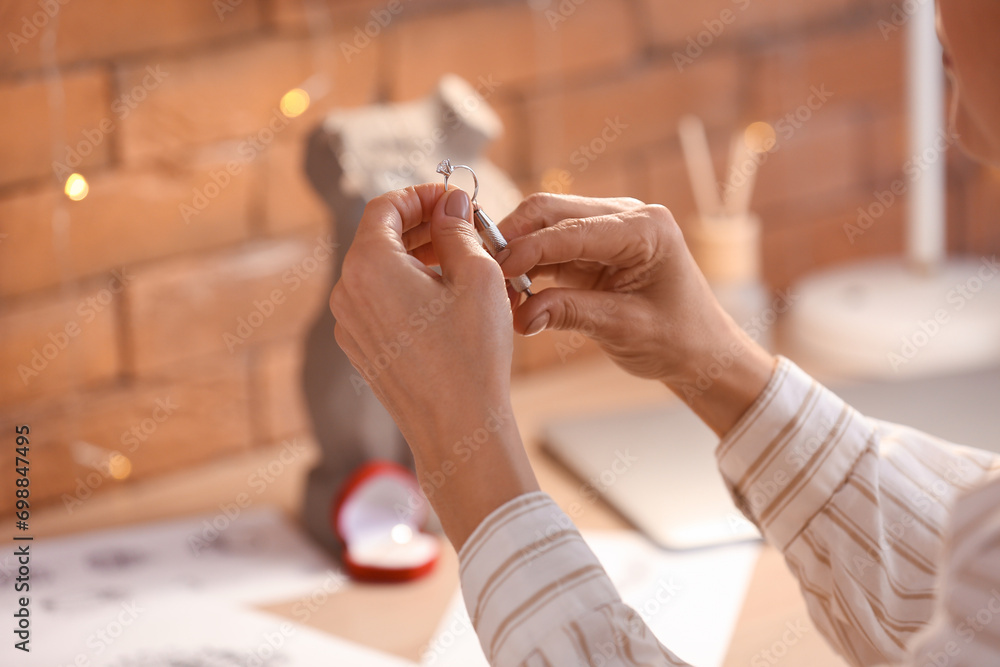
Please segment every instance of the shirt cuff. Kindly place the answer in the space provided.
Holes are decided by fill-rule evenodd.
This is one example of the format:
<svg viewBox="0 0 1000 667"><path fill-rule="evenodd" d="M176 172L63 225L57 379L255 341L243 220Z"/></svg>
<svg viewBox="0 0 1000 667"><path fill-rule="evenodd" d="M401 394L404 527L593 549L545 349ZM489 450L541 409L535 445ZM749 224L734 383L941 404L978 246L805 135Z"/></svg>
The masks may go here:
<svg viewBox="0 0 1000 667"><path fill-rule="evenodd" d="M459 551L461 585L466 605L484 652L491 664L519 664L526 659L525 649L542 645L561 628L567 618L575 618L620 599L602 567L568 516L543 492L531 492L509 501L486 517Z"/></svg>
<svg viewBox="0 0 1000 667"><path fill-rule="evenodd" d="M783 551L844 483L860 455L874 443L874 425L786 358L778 356L779 362L768 384L754 403L722 440L716 451L719 468L736 505L758 527L769 542Z"/></svg>

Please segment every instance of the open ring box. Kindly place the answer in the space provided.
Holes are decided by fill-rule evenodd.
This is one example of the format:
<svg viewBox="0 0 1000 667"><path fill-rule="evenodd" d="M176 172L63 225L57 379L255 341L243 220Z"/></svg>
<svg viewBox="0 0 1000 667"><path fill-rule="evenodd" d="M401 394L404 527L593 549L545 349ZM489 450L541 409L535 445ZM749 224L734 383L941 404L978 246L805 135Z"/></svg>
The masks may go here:
<svg viewBox="0 0 1000 667"><path fill-rule="evenodd" d="M411 471L393 462L373 461L361 466L348 478L333 505L331 519L335 533L344 545L344 564L349 575L357 580L375 582L396 582L413 580L428 574L439 560L441 543L437 536L422 532L429 517L429 504L420 491L417 479Z"/></svg>

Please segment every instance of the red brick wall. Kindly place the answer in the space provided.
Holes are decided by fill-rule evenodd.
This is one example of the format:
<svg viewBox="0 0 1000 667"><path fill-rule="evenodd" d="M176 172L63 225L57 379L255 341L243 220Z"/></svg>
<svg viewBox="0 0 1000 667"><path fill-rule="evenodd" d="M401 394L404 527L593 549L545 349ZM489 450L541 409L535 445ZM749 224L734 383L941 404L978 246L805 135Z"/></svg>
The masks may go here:
<svg viewBox="0 0 1000 667"><path fill-rule="evenodd" d="M45 14L58 0L12 0L0 9L0 362L0 427L27 421L34 429L35 500L58 502L91 473L85 452L122 450L132 462L131 480L307 433L297 385L300 340L318 309L324 308L328 275L326 214L301 175L302 139L328 109L424 96L446 70L497 86L488 97L507 127L490 154L528 192L551 185L553 173L571 177L567 190L589 195L630 195L668 205L684 225L694 209L676 138L677 118L692 111L704 117L721 170L732 128L752 120L776 122L806 102L813 87L826 87L834 96L785 137L762 168L755 206L763 221L766 279L776 288L821 265L900 251L905 205L897 204L853 245L842 228L901 172L905 158L901 31L879 32L894 10L889 0L712 0L701 2L650 0L415 1L191 0L145 3L116 0L64 0L56 20ZM951 154L950 243L955 252L995 252L1000 246L1000 225L990 224L1000 204L1000 177ZM330 75L334 89L245 160L240 143L269 124L282 94L318 71ZM524 371L590 351L567 336L544 336L519 344L517 370ZM73 203L62 194L62 163L69 162L90 181L89 197ZM239 318L274 309L245 339L236 331ZM241 166L234 177L219 176L233 160ZM57 27L55 47L49 49L46 32ZM3 448L0 460L10 470L10 448Z"/></svg>

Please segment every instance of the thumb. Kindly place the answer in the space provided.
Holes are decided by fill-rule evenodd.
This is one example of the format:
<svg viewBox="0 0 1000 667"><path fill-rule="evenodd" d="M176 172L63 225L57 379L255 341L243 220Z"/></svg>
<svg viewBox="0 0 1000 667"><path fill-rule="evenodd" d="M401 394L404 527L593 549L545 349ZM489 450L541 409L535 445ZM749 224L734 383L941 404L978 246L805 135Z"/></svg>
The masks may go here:
<svg viewBox="0 0 1000 667"><path fill-rule="evenodd" d="M472 210L468 194L460 189L453 189L446 192L439 200L434 210L430 223L430 234L432 246L439 262L443 275L448 278L455 278L464 271L469 259L474 257L478 260L486 254L471 222Z"/></svg>
<svg viewBox="0 0 1000 667"><path fill-rule="evenodd" d="M598 340L615 338L621 328L620 317L614 314L620 310L619 300L622 296L606 292L563 288L549 288L541 291L519 305L513 317L515 330L527 336L534 335L545 329L576 330Z"/></svg>

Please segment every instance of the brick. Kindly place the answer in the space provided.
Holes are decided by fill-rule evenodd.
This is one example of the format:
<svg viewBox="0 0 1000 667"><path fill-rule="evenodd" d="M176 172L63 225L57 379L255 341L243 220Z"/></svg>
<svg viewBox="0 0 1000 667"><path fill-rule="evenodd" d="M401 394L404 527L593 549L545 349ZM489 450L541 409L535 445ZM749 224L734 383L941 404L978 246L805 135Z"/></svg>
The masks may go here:
<svg viewBox="0 0 1000 667"><path fill-rule="evenodd" d="M503 127L502 134L489 144L485 156L510 175L515 175L524 162L527 149L524 143L526 120L526 111L523 103L509 101L498 96L490 101L490 105L500 118Z"/></svg>
<svg viewBox="0 0 1000 667"><path fill-rule="evenodd" d="M83 60L99 60L153 50L191 46L250 31L259 25L261 19L258 0L242 0L230 4L232 11L217 12L215 3L198 0L176 0L160 3L137 3L130 0L100 0L80 3L68 0L62 0L58 16L58 37L55 55L57 63L65 64ZM0 71L15 71L43 67L42 31L33 35L24 18L42 25L49 24L37 0L11 0L5 10L5 40L12 43L0 51ZM10 39L11 32L26 40Z"/></svg>
<svg viewBox="0 0 1000 667"><path fill-rule="evenodd" d="M269 444L309 433L311 426L306 409L301 377L301 370L304 357L304 340L298 338L260 346L254 355L251 377L251 384L255 404L258 408L255 412L255 432L262 443Z"/></svg>
<svg viewBox="0 0 1000 667"><path fill-rule="evenodd" d="M642 0L641 4L647 19L644 25L655 44L675 48L682 52L687 47L689 38L695 45L690 53L695 54L699 45L704 53L710 51L715 44L752 32L761 33L783 31L809 23L825 21L850 12L850 8L858 6L857 0L822 0L805 3L788 2L784 0L713 0L685 3L666 3L659 0Z"/></svg>
<svg viewBox="0 0 1000 667"><path fill-rule="evenodd" d="M328 226L332 215L323 204L307 178L304 170L305 142L274 142L267 151L264 162L265 223L268 233L280 233L305 227L318 233Z"/></svg>
<svg viewBox="0 0 1000 667"><path fill-rule="evenodd" d="M383 11L390 3L386 0L328 0L323 3L313 3L300 0L271 0L268 4L267 21L280 30L301 33L315 30L320 26L327 24L338 26L362 26L373 18L372 11L385 22ZM389 13L393 20L447 0L426 0L416 3L411 0L401 0L402 11L395 14Z"/></svg>
<svg viewBox="0 0 1000 667"><path fill-rule="evenodd" d="M659 144L647 151L644 163L648 172L648 181L647 194L643 199L649 203L661 204L669 208L682 229L693 222L697 214L690 178L678 141L673 141L667 144ZM724 132L708 129L709 139L717 180L722 175L720 167L726 163L728 146Z"/></svg>
<svg viewBox="0 0 1000 667"><path fill-rule="evenodd" d="M13 294L54 285L62 280L92 275L135 262L227 244L248 236L248 204L251 182L248 169L233 177L214 199L196 199L195 190L203 195L216 193L215 182L223 182L224 163L198 167L185 172L142 170L94 174L89 180L90 193L83 201L69 202L58 188L44 187L0 201L0 232L8 235L0 245L0 294ZM63 207L68 218L65 235L59 234L48 221L52 220L56 207ZM182 205L191 206L204 204L204 208L196 213L181 209Z"/></svg>
<svg viewBox="0 0 1000 667"><path fill-rule="evenodd" d="M123 158L129 163L177 157L199 145L226 140L239 140L238 152L252 160L277 138L287 142L305 135L331 109L373 101L377 82L375 74L377 47L371 46L349 64L331 55L340 32L318 44L304 40L280 39L261 39L235 47L195 56L167 59L151 59L123 68L119 77L119 88L129 90L140 84L148 66L160 67L169 74L167 80L153 91L123 120L120 138ZM329 92L321 97L322 90L314 88L315 102L306 113L296 118L286 119L279 110L280 97L289 90L301 86L314 75L317 62L330 63Z"/></svg>
<svg viewBox="0 0 1000 667"><path fill-rule="evenodd" d="M861 167L865 157L865 127L854 114L844 112L834 108L821 108L811 119L796 127L790 124L775 125L777 132L775 149L759 167L752 206L765 206L777 202L795 199L809 199L828 195L841 196L844 191L860 192L865 190Z"/></svg>
<svg viewBox="0 0 1000 667"><path fill-rule="evenodd" d="M117 375L120 365L117 349L116 312L120 305L119 283L95 283L63 296L42 298L0 311L0 404L11 404L60 393L71 389L109 380Z"/></svg>
<svg viewBox="0 0 1000 667"><path fill-rule="evenodd" d="M101 493L122 484L106 475L108 456L117 451L127 457L133 466L129 481L140 480L248 448L250 441L250 405L246 364L242 358L234 358L187 368L180 379L161 379L60 398L31 406L1 421L29 423L32 430L32 496L35 501L66 504L63 494L84 502L94 493ZM0 459L6 471L10 447L5 449ZM10 510L10 499L2 498L0 511ZM79 506L70 500L71 510Z"/></svg>
<svg viewBox="0 0 1000 667"><path fill-rule="evenodd" d="M645 170L634 160L626 156L609 155L590 164L582 171L572 169L568 170L571 181L567 192L579 195L593 197L635 197L641 199L646 191Z"/></svg>
<svg viewBox="0 0 1000 667"><path fill-rule="evenodd" d="M897 178L901 173L903 164L910 155L907 132L907 119L905 114L880 114L867 121L863 127L865 155L858 167L859 171L871 184L889 179Z"/></svg>
<svg viewBox="0 0 1000 667"><path fill-rule="evenodd" d="M63 73L61 81L65 105L61 114L54 115L49 96L49 87L44 79L38 78L0 84L0 142L3 158L0 162L0 185L53 175L53 121L62 115L62 126L56 130L56 136L64 137L70 146L84 140L90 153L82 158L81 169L106 164L110 156L109 142L104 141L94 144L85 141L83 131L98 132L102 120L109 117L110 93L108 75L101 70L90 69L79 72Z"/></svg>
<svg viewBox="0 0 1000 667"><path fill-rule="evenodd" d="M762 246L764 279L773 289L787 287L799 278L822 268L872 257L901 254L903 246L903 230L906 211L905 203L900 202L891 207L866 230L851 243L844 226L857 224L857 213L851 210L821 218L808 209L804 212L788 207L780 219L776 214L764 219Z"/></svg>
<svg viewBox="0 0 1000 667"><path fill-rule="evenodd" d="M902 110L904 100L904 38L900 33L884 40L873 21L849 32L840 32L818 38L803 36L764 50L754 57L756 65L750 87L754 92L754 108L756 115L766 117L782 116L807 102L813 87L824 87L834 94L828 103L835 106L853 102L880 108L885 112Z"/></svg>
<svg viewBox="0 0 1000 667"><path fill-rule="evenodd" d="M708 125L733 123L737 109L738 63L732 59L706 59L681 73L671 64L654 65L599 84L538 97L529 104L529 144L532 148L532 169L539 173L550 167L561 167L573 170L590 161L592 156L623 153L676 136L678 118L687 113L699 113ZM619 122L626 126L615 136L614 125ZM615 137L608 142L602 135L606 130L606 137Z"/></svg>
<svg viewBox="0 0 1000 667"><path fill-rule="evenodd" d="M527 374L586 359L601 352L596 343L581 334L568 331L546 331L536 336L526 337L515 335L513 375Z"/></svg>
<svg viewBox="0 0 1000 667"><path fill-rule="evenodd" d="M975 177L968 185L966 192L966 205L967 247L970 254L992 256L1000 253L1000 222L996 213L1000 210L1000 170L994 167L980 166Z"/></svg>
<svg viewBox="0 0 1000 667"><path fill-rule="evenodd" d="M209 354L242 353L252 346L285 337L302 335L318 311L326 306L331 260L324 246L329 240L325 234L318 238L292 239L255 244L230 251L180 259L137 270L128 290L130 331L135 371L142 376L181 360Z"/></svg>
<svg viewBox="0 0 1000 667"><path fill-rule="evenodd" d="M621 64L635 55L638 43L634 20L627 3L622 0L589 0L580 4L567 3L574 10L560 16L557 5L538 12L525 3L480 6L450 13L429 15L393 22L378 39L391 40L397 59L391 68L390 95L397 100L418 97L431 92L442 72L453 72L474 83L481 77L498 81L504 94L503 87L540 82L555 75L586 72ZM550 24L548 11L555 12L556 19ZM420 58L408 56L419 52Z"/></svg>

